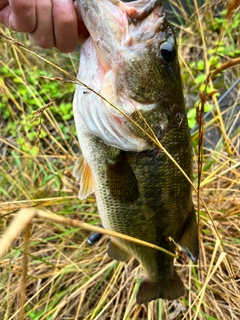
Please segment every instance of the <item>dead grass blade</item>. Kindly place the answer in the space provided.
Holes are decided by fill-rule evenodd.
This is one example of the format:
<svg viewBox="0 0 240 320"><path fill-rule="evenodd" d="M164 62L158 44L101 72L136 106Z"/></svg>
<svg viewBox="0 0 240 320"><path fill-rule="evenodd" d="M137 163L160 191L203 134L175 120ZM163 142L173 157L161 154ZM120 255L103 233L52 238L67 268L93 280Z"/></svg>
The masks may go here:
<svg viewBox="0 0 240 320"><path fill-rule="evenodd" d="M97 232L118 238L133 242L138 244L147 246L158 250L175 257L175 254L163 248L157 246L153 244L116 232L91 225L84 222L63 217L62 216L37 209L21 209L14 219L9 227L3 235L0 241L0 257L2 257L9 248L14 240L31 221L36 217L44 220L48 220L60 223L66 226L70 226L78 228L82 228L93 232Z"/></svg>

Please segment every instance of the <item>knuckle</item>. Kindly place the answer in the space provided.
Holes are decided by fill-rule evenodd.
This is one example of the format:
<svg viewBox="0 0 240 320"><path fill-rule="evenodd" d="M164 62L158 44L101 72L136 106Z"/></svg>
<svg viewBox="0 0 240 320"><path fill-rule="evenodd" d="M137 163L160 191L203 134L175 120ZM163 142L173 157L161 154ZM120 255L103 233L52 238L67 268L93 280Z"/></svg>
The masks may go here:
<svg viewBox="0 0 240 320"><path fill-rule="evenodd" d="M21 12L25 13L26 11L29 12L27 11L32 11L34 10L34 6L33 4L29 4L29 2L27 1L12 1L11 6L12 10L15 12Z"/></svg>

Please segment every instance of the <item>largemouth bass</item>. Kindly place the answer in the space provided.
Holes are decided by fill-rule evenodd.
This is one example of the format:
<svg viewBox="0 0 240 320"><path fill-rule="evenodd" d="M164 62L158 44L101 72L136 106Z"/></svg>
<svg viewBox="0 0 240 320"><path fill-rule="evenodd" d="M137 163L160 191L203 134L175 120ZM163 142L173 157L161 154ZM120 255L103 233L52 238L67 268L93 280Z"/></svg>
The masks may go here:
<svg viewBox="0 0 240 320"><path fill-rule="evenodd" d="M80 180L79 198L84 200L90 193L95 193L99 212L104 228L116 231L154 244L174 252L175 246L171 238L182 247L183 251L195 262L198 258L197 227L196 217L192 199L190 183L168 157L136 126L130 120L132 119L149 133L148 124L162 144L174 158L190 178L192 177L192 155L189 131L184 103L176 42L173 29L166 19L162 1L156 0L125 3L115 0L78 0L78 7L85 24L90 34L89 38L82 47L80 57L79 79L118 108L115 109L99 96L84 87L77 86L74 101L74 114L78 137L82 153L74 169L74 176ZM180 297L184 292L183 284L174 268L172 256L154 249L123 240L112 238L108 250L109 256L123 262L133 255L143 267L144 275L137 296L137 303L144 303L158 298L173 299Z"/></svg>

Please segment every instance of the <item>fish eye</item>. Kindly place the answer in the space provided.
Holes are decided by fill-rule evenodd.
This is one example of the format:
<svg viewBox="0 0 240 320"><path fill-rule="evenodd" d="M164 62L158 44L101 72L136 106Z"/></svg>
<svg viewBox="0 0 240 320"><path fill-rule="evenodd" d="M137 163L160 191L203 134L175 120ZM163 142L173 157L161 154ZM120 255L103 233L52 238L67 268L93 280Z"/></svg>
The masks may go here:
<svg viewBox="0 0 240 320"><path fill-rule="evenodd" d="M163 42L160 46L160 51L162 58L167 64L171 63L174 59L176 55L176 51L174 46L170 43L166 41L167 42Z"/></svg>

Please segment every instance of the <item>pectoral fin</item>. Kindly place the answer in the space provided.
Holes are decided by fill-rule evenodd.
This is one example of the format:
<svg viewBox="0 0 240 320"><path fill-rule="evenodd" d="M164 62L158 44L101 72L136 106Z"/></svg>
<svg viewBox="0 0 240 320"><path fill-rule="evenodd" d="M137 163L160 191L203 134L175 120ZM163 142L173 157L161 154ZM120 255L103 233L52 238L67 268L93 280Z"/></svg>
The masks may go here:
<svg viewBox="0 0 240 320"><path fill-rule="evenodd" d="M135 200L139 197L138 182L133 171L131 167L126 160L124 156L124 152L121 152L117 160L113 162L106 162L107 170L107 179L111 195L116 200L118 200L123 203L136 201Z"/></svg>
<svg viewBox="0 0 240 320"><path fill-rule="evenodd" d="M120 261L124 261L128 260L131 256L125 251L112 241L109 244L108 250L107 252L110 258Z"/></svg>
<svg viewBox="0 0 240 320"><path fill-rule="evenodd" d="M94 183L91 171L88 165L83 156L84 155L80 155L79 159L76 162L73 171L73 176L77 179L75 180L80 181L80 189L78 195L79 199L81 200L85 199L91 194L94 192Z"/></svg>
<svg viewBox="0 0 240 320"><path fill-rule="evenodd" d="M198 258L199 249L198 248L198 229L194 207L191 216L192 217L188 220L182 235L179 241L178 242L182 248L183 252L194 262L196 262Z"/></svg>

